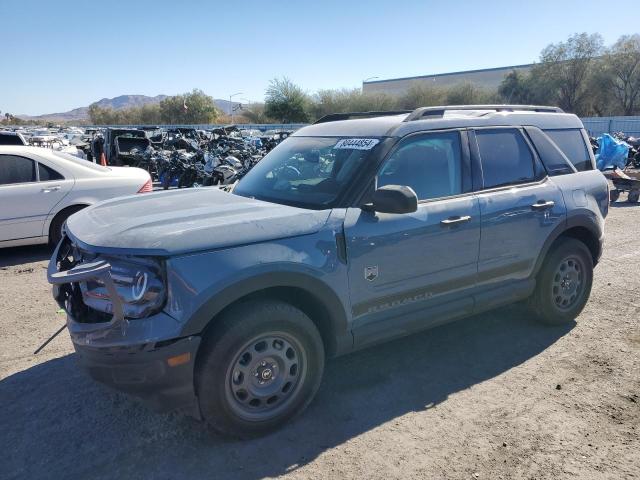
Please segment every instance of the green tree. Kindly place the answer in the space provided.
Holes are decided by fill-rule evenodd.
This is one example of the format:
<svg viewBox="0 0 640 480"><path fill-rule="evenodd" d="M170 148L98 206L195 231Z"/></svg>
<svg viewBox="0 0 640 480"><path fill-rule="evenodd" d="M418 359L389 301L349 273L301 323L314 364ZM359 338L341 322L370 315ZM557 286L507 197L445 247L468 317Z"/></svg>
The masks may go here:
<svg viewBox="0 0 640 480"><path fill-rule="evenodd" d="M413 109L421 107L434 106L440 106L446 103L447 90L441 87L416 83L410 87L406 93L400 96L397 100L397 107L403 109Z"/></svg>
<svg viewBox="0 0 640 480"><path fill-rule="evenodd" d="M171 96L161 101L159 106L160 116L163 123L172 124L206 124L215 122L219 114L215 106L213 97L207 95L201 90L195 88L192 92L181 95Z"/></svg>
<svg viewBox="0 0 640 480"><path fill-rule="evenodd" d="M315 119L320 118L328 114L335 113L376 111L389 110L396 108L397 99L384 93L373 92L369 93L365 93L357 88L352 89L329 89L319 90L313 97L309 108L310 116Z"/></svg>
<svg viewBox="0 0 640 480"><path fill-rule="evenodd" d="M496 92L490 91L486 89L478 87L470 83L463 83L450 87L446 92L445 105L461 105L484 104L495 103L497 95Z"/></svg>
<svg viewBox="0 0 640 480"><path fill-rule="evenodd" d="M242 110L242 116L244 117L251 123L263 124L264 123L272 123L272 119L269 118L265 113L265 105L262 103L252 103Z"/></svg>
<svg viewBox="0 0 640 480"><path fill-rule="evenodd" d="M306 122L309 120L308 109L310 101L308 95L297 85L292 82L284 76L282 79L272 79L266 92L265 106L264 113L269 117L285 123Z"/></svg>

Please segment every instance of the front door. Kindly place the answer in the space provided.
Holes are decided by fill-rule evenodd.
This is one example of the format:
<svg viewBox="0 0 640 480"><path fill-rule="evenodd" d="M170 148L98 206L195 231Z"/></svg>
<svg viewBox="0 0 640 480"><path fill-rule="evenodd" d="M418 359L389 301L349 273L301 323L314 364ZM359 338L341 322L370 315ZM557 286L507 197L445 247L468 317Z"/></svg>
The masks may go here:
<svg viewBox="0 0 640 480"><path fill-rule="evenodd" d="M405 334L410 330L423 328L446 318L450 308L460 314L469 313L473 307L473 301L467 291L475 285L480 237L480 216L478 199L470 191L469 169L463 167L467 159L461 148L461 135L456 130L409 136L400 142L379 170L376 181L376 187L387 185L403 185L411 187L417 194L419 201L417 211L409 214L388 214L364 211L358 208L348 208L345 220L350 295L352 308L353 326L356 343L366 343L376 338Z"/></svg>

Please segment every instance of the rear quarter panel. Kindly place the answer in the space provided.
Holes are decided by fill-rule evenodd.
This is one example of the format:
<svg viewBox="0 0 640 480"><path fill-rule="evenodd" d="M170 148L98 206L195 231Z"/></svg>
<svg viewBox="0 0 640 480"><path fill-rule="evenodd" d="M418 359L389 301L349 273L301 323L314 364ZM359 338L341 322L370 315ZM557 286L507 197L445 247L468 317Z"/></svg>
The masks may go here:
<svg viewBox="0 0 640 480"><path fill-rule="evenodd" d="M603 174L597 170L589 170L566 175L554 176L552 181L561 189L567 210L567 228L582 226L591 227L598 237L602 238L604 234L604 226L609 207L609 185Z"/></svg>

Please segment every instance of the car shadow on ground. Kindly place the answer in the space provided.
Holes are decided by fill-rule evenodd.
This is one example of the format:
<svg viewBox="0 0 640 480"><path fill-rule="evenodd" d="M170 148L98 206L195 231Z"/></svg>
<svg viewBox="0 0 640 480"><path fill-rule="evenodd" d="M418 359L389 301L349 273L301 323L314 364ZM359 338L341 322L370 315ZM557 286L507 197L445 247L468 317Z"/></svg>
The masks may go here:
<svg viewBox="0 0 640 480"><path fill-rule="evenodd" d="M231 440L218 436L196 421L178 414L161 415L150 412L136 401L98 385L78 369L73 355L51 360L15 374L0 382L0 422L2 433L0 448L4 453L0 466L4 478L240 478L253 479L278 476L314 460L325 451L407 413L424 410L447 400L450 395L498 375L532 358L569 332L575 324L552 328L539 326L516 306L477 316L327 362L323 383L317 397L306 412L280 430L265 437L246 441Z"/></svg>
<svg viewBox="0 0 640 480"><path fill-rule="evenodd" d="M12 247L0 249L0 268L11 267L29 263L47 260L52 256L52 249L47 245L34 245L32 246Z"/></svg>

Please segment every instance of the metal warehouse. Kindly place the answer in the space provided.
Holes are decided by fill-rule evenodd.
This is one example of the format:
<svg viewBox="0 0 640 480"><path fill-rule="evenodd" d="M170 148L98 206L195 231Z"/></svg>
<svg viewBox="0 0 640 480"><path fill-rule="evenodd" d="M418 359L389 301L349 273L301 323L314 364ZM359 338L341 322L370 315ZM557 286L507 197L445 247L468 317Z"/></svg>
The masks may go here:
<svg viewBox="0 0 640 480"><path fill-rule="evenodd" d="M446 73L419 76L380 80L363 81L363 92L368 93L384 93L396 95L405 94L413 85L428 85L442 87L450 87L459 84L466 83L470 83L483 88L494 89L498 87L506 75L508 75L513 70L524 73L528 72L534 64L519 65Z"/></svg>

